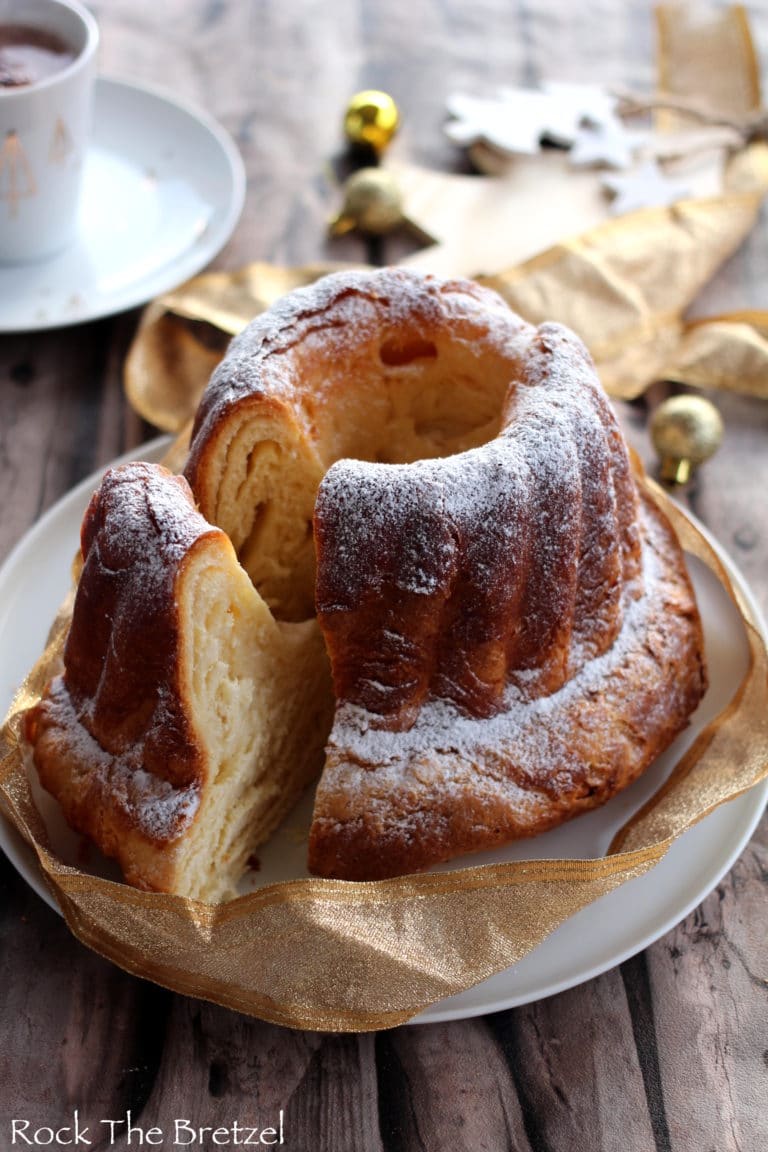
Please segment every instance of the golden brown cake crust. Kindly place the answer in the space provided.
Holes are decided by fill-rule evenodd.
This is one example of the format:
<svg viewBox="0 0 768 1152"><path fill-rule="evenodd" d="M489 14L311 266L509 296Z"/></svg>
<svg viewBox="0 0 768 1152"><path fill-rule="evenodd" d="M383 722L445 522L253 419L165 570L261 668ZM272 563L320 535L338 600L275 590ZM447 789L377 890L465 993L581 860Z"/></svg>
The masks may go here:
<svg viewBox="0 0 768 1152"><path fill-rule="evenodd" d="M642 509L645 592L630 607L622 632L611 650L553 695L528 702L513 690L507 692L507 709L490 720L469 720L448 703L428 703L409 733L375 730L376 718L353 706L340 709L329 743L326 765L318 790L309 851L310 867L316 874L351 880L373 880L411 872L453 857L542 832L605 802L637 778L687 725L706 688L701 624L688 574L674 532L663 514L646 497Z"/></svg>
<svg viewBox="0 0 768 1152"><path fill-rule="evenodd" d="M241 569L227 536L198 515L187 482L158 465L133 463L107 472L86 513L82 530L82 565L60 674L54 678L27 717L26 730L42 785L58 800L67 822L118 861L127 880L136 886L214 902L234 896L252 851L271 834L320 770L332 703L327 656L316 621L279 627Z"/></svg>
<svg viewBox="0 0 768 1152"><path fill-rule="evenodd" d="M188 484L159 466L133 462L108 472L86 511L80 536L83 565L73 617L64 652L64 673L53 680L41 701L28 715L26 729L43 786L57 796L69 824L95 841L105 854L118 857L129 881L142 887L167 888L174 869L173 845L196 815L205 766L185 708L186 687L180 683L180 624L175 602L175 588L194 549L219 545L226 537L197 514Z"/></svg>

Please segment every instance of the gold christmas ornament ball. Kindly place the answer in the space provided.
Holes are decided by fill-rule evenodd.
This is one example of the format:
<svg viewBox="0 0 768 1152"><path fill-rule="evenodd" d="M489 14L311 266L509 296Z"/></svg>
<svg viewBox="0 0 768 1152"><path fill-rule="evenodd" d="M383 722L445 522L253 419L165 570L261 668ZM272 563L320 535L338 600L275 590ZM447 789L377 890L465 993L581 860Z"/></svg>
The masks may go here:
<svg viewBox="0 0 768 1152"><path fill-rule="evenodd" d="M379 154L387 147L397 130L400 118L398 108L392 97L383 91L373 90L364 90L354 95L349 102L344 119L344 128L345 134L350 143L357 146L367 145Z"/></svg>
<svg viewBox="0 0 768 1152"><path fill-rule="evenodd" d="M685 394L671 397L660 404L653 415L650 428L653 443L661 461L660 474L662 479L671 483L684 484L689 480L694 469L714 454L721 445L723 436L723 423L719 411L709 400L695 395Z"/></svg>
<svg viewBox="0 0 768 1152"><path fill-rule="evenodd" d="M344 186L345 199L341 212L331 223L330 228L333 235L341 235L356 229L371 235L384 235L403 223L402 195L393 174L379 168L363 168L352 174Z"/></svg>

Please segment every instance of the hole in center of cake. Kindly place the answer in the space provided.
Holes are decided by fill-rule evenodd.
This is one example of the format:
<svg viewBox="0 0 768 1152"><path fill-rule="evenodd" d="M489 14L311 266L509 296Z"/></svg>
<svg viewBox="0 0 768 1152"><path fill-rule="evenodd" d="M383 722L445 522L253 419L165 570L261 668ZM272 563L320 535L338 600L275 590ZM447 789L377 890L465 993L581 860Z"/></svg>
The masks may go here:
<svg viewBox="0 0 768 1152"><path fill-rule="evenodd" d="M325 468L344 458L400 464L449 456L480 446L495 437L501 428L502 408L515 372L511 361L480 340L433 337L413 328L380 336L373 345L363 342L351 352L324 359L321 370L312 373L317 383L300 397L312 438Z"/></svg>
<svg viewBox="0 0 768 1152"><path fill-rule="evenodd" d="M327 331L309 335L293 353L290 367L296 418L286 421L281 411L262 413L241 440L235 438L231 451L233 523L249 527L234 539L240 560L277 619L295 622L314 615L315 549L306 525L311 524L318 487L326 471L340 459L353 459L388 465L400 465L453 456L481 446L499 435L504 408L517 367L512 351L507 353L483 331L436 332L404 324L400 328L337 341L329 347Z"/></svg>

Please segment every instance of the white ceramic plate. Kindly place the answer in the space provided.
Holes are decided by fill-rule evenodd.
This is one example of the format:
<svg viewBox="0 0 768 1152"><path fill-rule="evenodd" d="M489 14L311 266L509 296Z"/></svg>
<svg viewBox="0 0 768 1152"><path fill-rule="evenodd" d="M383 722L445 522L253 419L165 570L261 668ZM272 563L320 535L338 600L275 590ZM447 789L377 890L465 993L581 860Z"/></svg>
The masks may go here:
<svg viewBox="0 0 768 1152"><path fill-rule="evenodd" d="M653 871L622 886L572 917L521 962L473 988L429 1008L415 1022L435 1022L481 1014L532 1001L570 987L598 974L636 953L673 927L712 890L743 850L759 819L768 793L768 781L723 806L679 839ZM728 703L747 666L747 646L738 614L716 578L694 558L689 559L705 629L711 686L688 731L632 786L607 805L545 835L494 852L468 858L472 864L530 857L596 857L604 854L616 830L651 795L698 733ZM0 706L4 715L15 690L42 649L50 622L68 586L70 565L78 544L80 519L99 476L91 476L62 499L26 535L0 569ZM306 836L313 798L309 795L260 853L260 871L251 874L251 887L306 876ZM0 820L0 845L31 886L54 908L31 851L8 825ZM70 862L83 864L77 853L81 842L65 826L57 805L47 794L37 793L56 848ZM122 458L159 459L170 441L163 437ZM733 579L753 606L755 601L731 562L710 539ZM113 865L92 858L90 867L116 877Z"/></svg>
<svg viewBox="0 0 768 1152"><path fill-rule="evenodd" d="M26 265L0 266L0 332L39 330L83 322L131 308L181 283L201 270L225 244L241 215L246 180L241 158L230 136L206 114L162 92L100 76L96 83L92 140L86 159L78 235L72 246L50 260Z"/></svg>

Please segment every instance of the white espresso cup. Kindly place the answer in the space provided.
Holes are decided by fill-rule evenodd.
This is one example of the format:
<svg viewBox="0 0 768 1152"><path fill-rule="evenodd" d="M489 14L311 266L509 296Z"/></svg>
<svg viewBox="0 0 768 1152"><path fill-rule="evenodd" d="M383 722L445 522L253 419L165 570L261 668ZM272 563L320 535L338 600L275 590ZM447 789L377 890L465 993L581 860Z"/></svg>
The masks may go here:
<svg viewBox="0 0 768 1152"><path fill-rule="evenodd" d="M0 0L0 60L3 46L33 29L30 43L33 49L38 42L68 49L48 72L0 70L0 263L17 263L37 260L56 254L75 237L79 200L90 126L92 95L96 69L97 25L90 13L75 0Z"/></svg>

